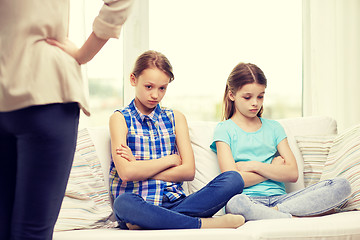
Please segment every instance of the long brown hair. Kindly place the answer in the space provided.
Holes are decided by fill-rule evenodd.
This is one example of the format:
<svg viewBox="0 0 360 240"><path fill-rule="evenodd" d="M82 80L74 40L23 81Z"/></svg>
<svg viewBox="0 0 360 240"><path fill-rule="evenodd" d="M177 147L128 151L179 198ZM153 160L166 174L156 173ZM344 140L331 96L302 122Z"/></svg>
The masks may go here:
<svg viewBox="0 0 360 240"><path fill-rule="evenodd" d="M227 80L223 102L223 120L226 120L232 117L235 112L235 107L234 102L230 99L228 95L230 90L235 96L237 91L243 87L244 85L252 83L256 83L267 86L267 80L263 72L259 67L254 64L248 63L240 63L234 67ZM257 116L261 117L263 110L262 106Z"/></svg>
<svg viewBox="0 0 360 240"><path fill-rule="evenodd" d="M170 80L169 82L173 81L174 79L173 69L172 66L166 56L159 52L151 50L148 50L139 56L136 61L132 72L135 76L135 77L139 77L144 70L147 69L152 68L156 68L162 71L169 76Z"/></svg>

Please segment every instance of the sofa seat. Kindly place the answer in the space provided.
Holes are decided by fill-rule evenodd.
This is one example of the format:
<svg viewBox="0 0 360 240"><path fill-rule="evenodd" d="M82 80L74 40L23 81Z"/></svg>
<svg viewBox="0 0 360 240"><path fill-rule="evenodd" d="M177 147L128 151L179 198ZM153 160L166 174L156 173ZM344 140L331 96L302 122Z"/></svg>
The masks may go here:
<svg viewBox="0 0 360 240"><path fill-rule="evenodd" d="M194 239L219 240L224 239L228 240L279 239L360 239L360 211L347 211L319 217L314 217L249 221L237 229L158 230L142 230L132 231L115 228L104 228L89 229L95 227L90 225L79 230L69 229L67 231L55 230L53 240L90 240L94 239L147 240L169 239L174 240ZM216 156L209 148L216 123L212 122L189 122L189 130L196 163L196 172L194 181L184 183L184 188L188 194L195 192L220 173ZM280 120L287 134L289 144L296 158L299 169L299 180L295 183L286 184L287 193L304 188L304 159L296 140L296 136L335 136L337 132L335 120L327 117L305 117ZM107 126L92 128L88 128L89 139L79 141L79 149L74 157L82 155L90 156L89 152L80 152L86 150L85 144L93 143L92 153L96 154L101 166L98 166L100 173L95 174L93 179L101 177L102 193L101 198L96 198L95 202L110 202L106 209L111 211L111 201L109 195L104 193L108 192L108 176L110 160L110 138ZM76 217L78 209L82 205L75 206L67 211L72 213L71 217ZM70 219L65 219L61 211L58 222L66 222ZM91 166L92 172L97 165ZM73 181L70 176L69 185ZM99 219L104 217L99 214ZM99 208L102 214L103 208ZM95 157L91 157L92 162Z"/></svg>
<svg viewBox="0 0 360 240"><path fill-rule="evenodd" d="M223 239L230 240L235 239L240 240L251 240L260 239L264 240L285 239L294 239L298 240L305 239L360 239L360 211L353 211L351 212L345 212L319 217L298 218L251 221L242 226L237 229L212 229L178 230L145 230L131 231L116 229L106 229L80 230L56 232L54 236L54 240L68 240L72 239L81 240L116 239L127 240L156 240L161 239L184 240L184 239L191 240L219 240Z"/></svg>

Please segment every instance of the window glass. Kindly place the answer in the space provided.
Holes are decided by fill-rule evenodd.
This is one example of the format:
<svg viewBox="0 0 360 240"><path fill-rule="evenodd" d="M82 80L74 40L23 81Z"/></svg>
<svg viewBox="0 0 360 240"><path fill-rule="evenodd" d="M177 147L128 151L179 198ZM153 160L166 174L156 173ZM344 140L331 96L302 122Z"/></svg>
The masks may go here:
<svg viewBox="0 0 360 240"><path fill-rule="evenodd" d="M110 39L96 56L88 63L82 66L83 76L88 82L90 97L89 101L90 105L91 117L89 118L82 115L80 119L80 126L89 126L108 125L109 119L114 110L122 107L123 91L123 40L120 35L120 39ZM94 19L101 8L103 1L89 1L71 0L70 13L70 23L69 38L80 47L91 33Z"/></svg>
<svg viewBox="0 0 360 240"><path fill-rule="evenodd" d="M191 120L202 120L219 121L221 116L221 106L227 77L238 62L250 62L259 66L264 72L268 81L265 98L264 109L264 117L276 119L302 115L302 39L301 0L228 0L224 1L206 0L150 0L149 5L149 43L150 49L160 51L168 57L174 68L175 80L169 86L162 105L180 110Z"/></svg>

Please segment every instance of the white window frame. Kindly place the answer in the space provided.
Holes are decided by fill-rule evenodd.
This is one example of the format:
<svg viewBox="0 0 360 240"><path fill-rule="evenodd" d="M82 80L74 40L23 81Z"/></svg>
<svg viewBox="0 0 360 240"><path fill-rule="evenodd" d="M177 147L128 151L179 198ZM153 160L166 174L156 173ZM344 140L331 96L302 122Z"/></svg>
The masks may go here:
<svg viewBox="0 0 360 240"><path fill-rule="evenodd" d="M123 102L126 107L134 97L134 91L130 84L129 77L131 73L132 69L137 57L149 48L149 0L135 0L132 9L132 11L123 28L123 36L124 40L123 47L124 58L123 75Z"/></svg>

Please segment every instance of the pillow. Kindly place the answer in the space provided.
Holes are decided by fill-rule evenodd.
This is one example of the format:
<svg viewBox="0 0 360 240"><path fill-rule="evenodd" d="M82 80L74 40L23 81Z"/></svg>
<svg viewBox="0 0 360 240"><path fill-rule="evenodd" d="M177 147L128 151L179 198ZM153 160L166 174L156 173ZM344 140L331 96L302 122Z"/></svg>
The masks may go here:
<svg viewBox="0 0 360 240"><path fill-rule="evenodd" d="M321 179L322 180L328 179L336 177L344 177L351 183L352 193L348 200L344 205L340 207L340 211L356 210L360 210L360 124L353 127L338 135L334 140L334 142L330 149Z"/></svg>
<svg viewBox="0 0 360 240"><path fill-rule="evenodd" d="M295 156L297 162L299 175L297 182L294 183L288 182L285 183L287 193L305 188L303 176L304 164L303 158L294 137L301 135L328 135L337 133L337 128L336 121L330 117L314 116L310 117L303 117L284 119L278 120L283 127L287 135L289 145L292 151Z"/></svg>
<svg viewBox="0 0 360 240"><path fill-rule="evenodd" d="M218 162L217 155L210 148L210 144L212 143L213 135L217 122L195 121L189 123L189 131L191 142L192 147L194 152L196 168L194 180L187 182L187 188L188 194L194 193L202 188L221 173ZM216 216L225 215L225 208L221 208L215 215ZM184 184L185 188L186 188L185 182Z"/></svg>
<svg viewBox="0 0 360 240"><path fill-rule="evenodd" d="M102 169L87 129L83 129L78 132L77 144L74 159L65 195L56 225L55 226L55 231L71 230L76 229L84 229L104 227L108 227L111 222L107 221L112 212L109 195L105 185Z"/></svg>
<svg viewBox="0 0 360 240"><path fill-rule="evenodd" d="M319 182L331 145L332 146L335 135L325 135L323 136L299 136L295 137L296 140L304 161L304 168L303 172L304 178L304 183L305 187L313 184Z"/></svg>
<svg viewBox="0 0 360 240"><path fill-rule="evenodd" d="M195 122L189 122L189 131L192 147L194 152L196 167L195 177L193 181L188 182L188 190L190 194L195 192L199 190L221 173L218 162L217 156L210 148L210 144L212 143L213 135L215 128L217 124L216 122L194 121Z"/></svg>
<svg viewBox="0 0 360 240"><path fill-rule="evenodd" d="M96 154L101 165L104 178L105 182L106 189L107 189L109 193L109 174L110 170L111 154L111 147L110 134L109 127L107 126L99 126L95 127L88 127L87 129L90 136L93 144L95 148Z"/></svg>

